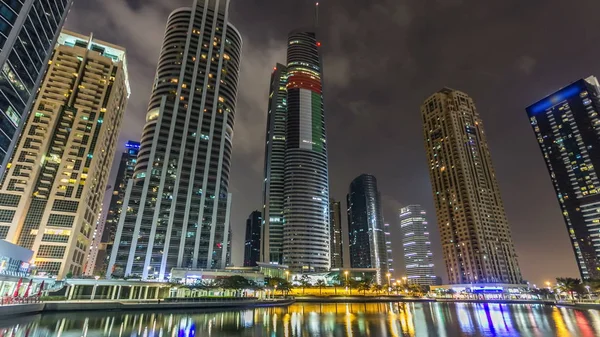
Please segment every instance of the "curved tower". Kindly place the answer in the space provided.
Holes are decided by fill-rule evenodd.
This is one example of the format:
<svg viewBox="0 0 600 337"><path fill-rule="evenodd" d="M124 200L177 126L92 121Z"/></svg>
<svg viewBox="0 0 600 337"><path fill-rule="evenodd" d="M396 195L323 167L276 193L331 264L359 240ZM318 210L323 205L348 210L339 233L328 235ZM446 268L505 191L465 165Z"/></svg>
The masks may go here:
<svg viewBox="0 0 600 337"><path fill-rule="evenodd" d="M241 52L241 35L228 21L229 0L194 0L191 8L180 8L171 13L169 17L143 133L134 179L129 182L115 240L107 275L138 275L144 278L164 279L172 268L225 268L228 246L229 216L231 197L228 190L236 100Z"/></svg>
<svg viewBox="0 0 600 337"><path fill-rule="evenodd" d="M329 196L327 152L322 87L322 71L319 50L320 43L316 39L315 32L298 30L290 33L288 37L287 68L287 99L286 142L284 166L284 207L283 262L295 271L324 271L330 268Z"/></svg>
<svg viewBox="0 0 600 337"><path fill-rule="evenodd" d="M348 208L348 223L350 255L350 263L352 268L377 268L377 279L375 280L378 284L382 284L386 275L389 271L389 265L385 235L380 194L378 190L376 178L373 175L363 174L352 181L347 198Z"/></svg>

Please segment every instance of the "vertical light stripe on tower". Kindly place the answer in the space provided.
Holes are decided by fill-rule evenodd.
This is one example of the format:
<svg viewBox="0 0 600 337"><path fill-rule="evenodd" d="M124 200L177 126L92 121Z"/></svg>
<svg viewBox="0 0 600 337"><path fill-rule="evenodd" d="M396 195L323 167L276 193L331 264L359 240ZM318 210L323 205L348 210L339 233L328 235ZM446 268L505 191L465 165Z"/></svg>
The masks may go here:
<svg viewBox="0 0 600 337"><path fill-rule="evenodd" d="M312 144L313 132L313 115L312 92L305 89L299 89L300 97L300 110L299 114L300 120L300 148L305 149L312 150L313 148ZM320 110L318 113L320 114Z"/></svg>

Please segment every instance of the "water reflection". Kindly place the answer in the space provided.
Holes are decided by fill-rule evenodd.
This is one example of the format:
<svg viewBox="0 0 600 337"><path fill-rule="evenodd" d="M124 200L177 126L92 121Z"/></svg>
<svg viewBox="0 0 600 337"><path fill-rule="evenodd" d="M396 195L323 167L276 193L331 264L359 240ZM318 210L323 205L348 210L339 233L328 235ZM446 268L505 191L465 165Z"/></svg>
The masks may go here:
<svg viewBox="0 0 600 337"><path fill-rule="evenodd" d="M204 337L238 336L297 337L313 336L324 337L363 337L439 336L443 337L466 336L519 336L526 337L549 336L578 336L587 337L600 336L600 312L596 310L576 310L538 305L408 303L382 303L378 304L299 304L284 308L267 308L221 312L186 312L182 311L153 313L70 313L32 316L0 321L0 337L105 337Z"/></svg>

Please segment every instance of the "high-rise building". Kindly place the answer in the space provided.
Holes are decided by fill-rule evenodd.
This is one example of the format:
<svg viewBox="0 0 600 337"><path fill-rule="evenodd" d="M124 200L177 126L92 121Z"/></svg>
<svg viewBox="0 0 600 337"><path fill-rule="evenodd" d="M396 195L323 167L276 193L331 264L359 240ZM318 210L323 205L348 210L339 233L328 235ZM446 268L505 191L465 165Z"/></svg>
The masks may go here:
<svg viewBox="0 0 600 337"><path fill-rule="evenodd" d="M436 285L436 277L434 274L434 267L428 223L426 219L426 211L419 205L410 205L400 209L400 231L402 239L403 253L408 283L422 285Z"/></svg>
<svg viewBox="0 0 600 337"><path fill-rule="evenodd" d="M19 142L0 188L0 238L10 241L35 252L35 265L39 271L62 278L68 274L79 275L83 273L94 230L102 204L125 108L130 93L124 48L89 37L64 30L60 35L47 71Z"/></svg>
<svg viewBox="0 0 600 337"><path fill-rule="evenodd" d="M13 151L18 145L18 138L27 120L28 115L35 99L57 39L73 1L74 0L6 0L0 2L0 154L0 180L6 172L7 165L11 159Z"/></svg>
<svg viewBox="0 0 600 337"><path fill-rule="evenodd" d="M244 267L253 267L257 265L257 262L260 262L260 249L261 231L261 227L263 222L262 215L260 211L255 211L251 213L246 222L245 242L244 259Z"/></svg>
<svg viewBox="0 0 600 337"><path fill-rule="evenodd" d="M391 237L392 237L390 229L391 227L389 223L384 223L384 234L386 249L387 257L388 271L393 279L395 276L395 270L393 266L393 260L392 241Z"/></svg>
<svg viewBox="0 0 600 337"><path fill-rule="evenodd" d="M382 213L382 208L376 178L372 175L363 174L352 181L347 198L348 206L348 224L350 252L350 262L352 268L374 268L378 269L377 276L377 283L382 284L385 280L386 275L389 271L387 247L385 239L384 224Z"/></svg>
<svg viewBox="0 0 600 337"><path fill-rule="evenodd" d="M528 107L527 112L544 158L557 195L581 275L582 279L600 279L600 137L600 86L596 77L589 77L575 82Z"/></svg>
<svg viewBox="0 0 600 337"><path fill-rule="evenodd" d="M97 256L95 260L93 273L96 275L101 275L107 272L109 254L112 250L118 222L121 213L127 185L128 181L132 178L137 161L137 157L140 147L140 142L128 141L125 145L125 150L121 155L120 161L110 202L104 221L102 221L95 231L101 235L98 245Z"/></svg>
<svg viewBox="0 0 600 337"><path fill-rule="evenodd" d="M283 264L283 237L284 215L284 174L286 138L287 91L286 87L287 77L286 66L277 63L271 76L266 133L263 198L263 213L264 217L261 236L261 261L266 263Z"/></svg>
<svg viewBox="0 0 600 337"><path fill-rule="evenodd" d="M331 268L343 268L343 237L342 233L341 212L341 202L335 201L335 199L331 198L330 203L330 225L331 263Z"/></svg>
<svg viewBox="0 0 600 337"><path fill-rule="evenodd" d="M522 279L512 238L494 171L482 121L471 98L463 92L445 88L428 97L421 107L424 131L424 141L426 149L439 230L441 235L444 258L450 283L454 284L477 283L521 283Z"/></svg>
<svg viewBox="0 0 600 337"><path fill-rule="evenodd" d="M229 188L233 131L242 42L240 33L229 22L229 0L193 0L191 6L174 10L169 17L141 141L141 145L133 178L127 186L121 215L115 236L115 244L111 253L107 272L108 276L136 275L144 279L153 278L161 280L169 277L172 268L220 269L227 266L231 199Z"/></svg>
<svg viewBox="0 0 600 337"><path fill-rule="evenodd" d="M297 30L290 33L288 37L287 64L287 83L286 145L284 164L284 213L283 262L294 271L326 271L330 269L329 190L326 134L321 75L322 67L319 50L320 46L313 31Z"/></svg>

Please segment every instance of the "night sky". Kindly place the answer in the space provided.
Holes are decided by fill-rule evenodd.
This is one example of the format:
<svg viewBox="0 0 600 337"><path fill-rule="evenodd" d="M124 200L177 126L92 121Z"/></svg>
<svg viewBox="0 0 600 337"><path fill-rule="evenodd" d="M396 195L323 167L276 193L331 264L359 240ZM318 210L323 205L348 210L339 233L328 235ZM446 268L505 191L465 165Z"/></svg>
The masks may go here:
<svg viewBox="0 0 600 337"><path fill-rule="evenodd" d="M559 0L320 0L320 37L323 53L331 196L344 201L351 180L363 172L373 174L378 178L386 221L393 225L394 248L400 247L397 210L402 205L419 202L427 209L432 227L436 272L445 278L422 136L420 105L430 94L445 86L464 91L473 98L484 121L494 164L524 277L533 283L540 284L557 276L579 276L574 257L552 185L524 109L528 105L579 78L600 74L600 31L597 17L600 7L598 0L563 1ZM230 190L233 194L234 263L241 263L245 220L252 210L262 208L263 160L269 77L275 62L285 62L286 33L293 28L312 25L314 18L314 3L307 0L232 0L231 21L244 36L244 48L236 116L233 166ZM76 0L66 27L86 35L92 31L97 38L127 47L132 91L120 143L140 137L167 17L174 8L191 5L192 0ZM402 270L401 251L394 250L397 270Z"/></svg>

